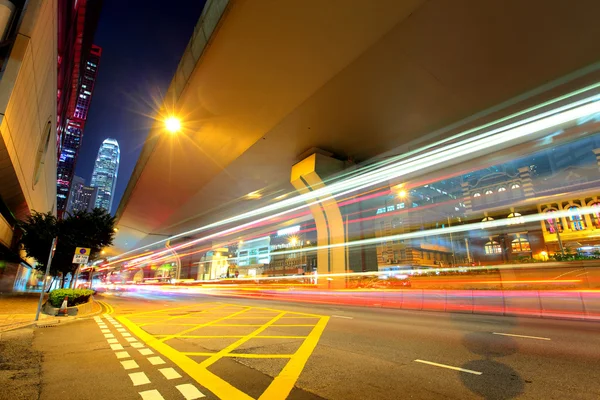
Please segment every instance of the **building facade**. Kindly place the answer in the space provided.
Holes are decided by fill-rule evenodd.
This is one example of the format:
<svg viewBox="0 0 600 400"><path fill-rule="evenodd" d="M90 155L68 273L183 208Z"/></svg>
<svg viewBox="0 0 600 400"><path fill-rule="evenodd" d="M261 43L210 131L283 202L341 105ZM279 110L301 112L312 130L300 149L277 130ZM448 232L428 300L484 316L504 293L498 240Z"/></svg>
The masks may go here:
<svg viewBox="0 0 600 400"><path fill-rule="evenodd" d="M73 214L74 212L85 211L90 211L94 208L97 196L98 189L94 187L86 186L84 178L74 175L72 182L71 189L68 200L66 210L67 214Z"/></svg>
<svg viewBox="0 0 600 400"><path fill-rule="evenodd" d="M94 208L102 208L106 210L110 213L112 208L112 203L117 180L120 156L120 151L118 143L115 139L108 138L104 140L99 149L95 163L91 180L91 187L97 188L97 195Z"/></svg>
<svg viewBox="0 0 600 400"><path fill-rule="evenodd" d="M57 39L54 29L57 23L57 0L32 0L25 2L16 2L5 27L0 48L0 291L4 292L38 285L37 275L31 273L28 265L33 265L34 261L26 259L24 253L17 246L16 224L18 220L26 218L32 210L55 213L56 209L56 112L57 72L54 67L57 57Z"/></svg>
<svg viewBox="0 0 600 400"><path fill-rule="evenodd" d="M91 102L94 86L98 71L98 67L102 51L100 47L93 45L92 44L81 70L78 70L79 74L78 85L76 89L72 93L74 106L69 106L69 112L66 117L64 129L61 135L61 150L58 162L57 179L57 207L60 215L67 207L68 203L68 198L70 193L79 150L81 145L88 113Z"/></svg>

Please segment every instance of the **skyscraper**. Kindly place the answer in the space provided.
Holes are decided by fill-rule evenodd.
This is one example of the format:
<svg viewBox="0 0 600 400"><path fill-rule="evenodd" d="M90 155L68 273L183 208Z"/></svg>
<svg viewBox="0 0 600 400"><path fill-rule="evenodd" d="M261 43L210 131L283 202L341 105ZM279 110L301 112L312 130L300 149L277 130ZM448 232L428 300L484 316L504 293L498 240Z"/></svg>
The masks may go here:
<svg viewBox="0 0 600 400"><path fill-rule="evenodd" d="M91 186L98 189L97 197L95 203L95 207L105 209L110 213L116 184L119 165L120 151L118 143L115 139L107 138L103 142L99 149L97 158L95 162L94 168L91 181Z"/></svg>
<svg viewBox="0 0 600 400"><path fill-rule="evenodd" d="M102 50L99 46L92 45L85 62L83 71L80 75L79 86L69 105L69 110L67 114L66 125L64 129L62 141L62 147L57 167L57 207L59 214L63 213L67 205L78 154L88 113L95 81L97 76L99 62Z"/></svg>
<svg viewBox="0 0 600 400"><path fill-rule="evenodd" d="M85 181L82 177L74 176L72 182L71 189L68 200L66 210L67 213L71 214L78 211L91 211L95 206L98 190L98 188L86 186Z"/></svg>

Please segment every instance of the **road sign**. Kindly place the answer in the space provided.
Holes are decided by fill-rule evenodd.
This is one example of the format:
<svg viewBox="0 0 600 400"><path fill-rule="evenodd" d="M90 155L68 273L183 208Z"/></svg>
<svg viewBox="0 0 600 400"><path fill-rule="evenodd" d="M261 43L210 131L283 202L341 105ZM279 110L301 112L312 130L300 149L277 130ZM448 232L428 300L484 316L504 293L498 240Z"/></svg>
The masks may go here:
<svg viewBox="0 0 600 400"><path fill-rule="evenodd" d="M77 247L72 262L76 264L84 264L88 262L91 249L89 248L85 248Z"/></svg>

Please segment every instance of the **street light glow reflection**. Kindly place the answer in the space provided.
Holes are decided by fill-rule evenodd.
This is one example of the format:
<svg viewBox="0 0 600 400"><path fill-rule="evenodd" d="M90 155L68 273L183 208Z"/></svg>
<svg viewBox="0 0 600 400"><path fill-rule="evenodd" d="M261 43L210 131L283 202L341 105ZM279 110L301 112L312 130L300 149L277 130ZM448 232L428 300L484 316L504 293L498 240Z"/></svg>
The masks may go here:
<svg viewBox="0 0 600 400"><path fill-rule="evenodd" d="M165 127L167 131L173 134L179 132L181 128L181 123L179 119L173 116L169 116L171 117L166 118L164 122L165 123Z"/></svg>

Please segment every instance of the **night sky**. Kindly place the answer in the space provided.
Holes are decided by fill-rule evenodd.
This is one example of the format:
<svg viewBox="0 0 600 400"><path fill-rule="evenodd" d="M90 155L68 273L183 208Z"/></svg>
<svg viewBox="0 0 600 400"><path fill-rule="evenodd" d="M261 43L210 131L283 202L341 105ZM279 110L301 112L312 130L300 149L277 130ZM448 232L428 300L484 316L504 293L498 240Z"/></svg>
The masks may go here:
<svg viewBox="0 0 600 400"><path fill-rule="evenodd" d="M116 138L119 143L121 154L116 191L112 207L114 214L125 190L152 122L151 117L169 85L185 48L201 13L205 0L177 0L173 2L150 0L105 0L93 43L102 47L103 51L93 97L76 168L76 175L83 177L89 186L97 152L103 140L108 137Z"/></svg>

